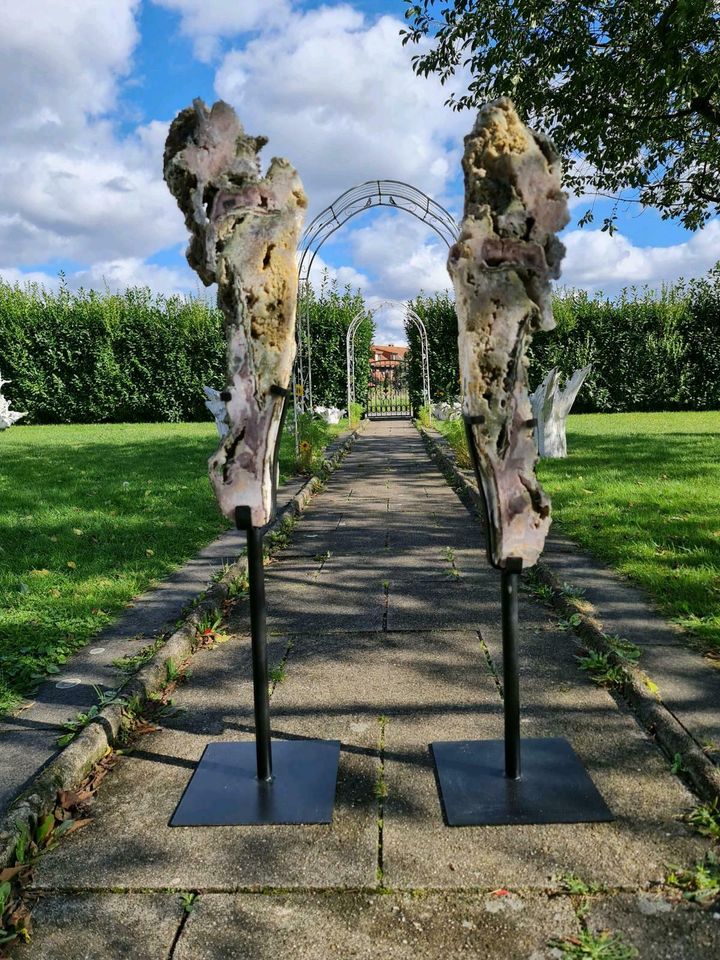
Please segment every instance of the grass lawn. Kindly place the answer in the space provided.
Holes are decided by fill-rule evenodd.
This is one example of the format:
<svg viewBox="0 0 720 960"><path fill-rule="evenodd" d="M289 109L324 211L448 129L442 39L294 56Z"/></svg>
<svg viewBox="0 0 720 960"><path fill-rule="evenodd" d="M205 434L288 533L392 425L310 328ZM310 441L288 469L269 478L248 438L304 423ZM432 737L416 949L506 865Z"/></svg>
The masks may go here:
<svg viewBox="0 0 720 960"><path fill-rule="evenodd" d="M230 525L219 513L207 476L207 459L217 446L217 436L213 423L203 424L133 424L58 426L16 426L0 434L0 710L8 710L46 674L56 672L69 655L119 615L129 600L178 567ZM292 437L284 436L281 451L281 474L293 473L294 450ZM327 428L327 439L347 427L347 423Z"/></svg>
<svg viewBox="0 0 720 960"><path fill-rule="evenodd" d="M704 650L720 654L720 412L696 413L657 413L578 415L568 418L568 459L540 461L538 475L552 499L554 516L564 532L652 594L665 614L697 637Z"/></svg>

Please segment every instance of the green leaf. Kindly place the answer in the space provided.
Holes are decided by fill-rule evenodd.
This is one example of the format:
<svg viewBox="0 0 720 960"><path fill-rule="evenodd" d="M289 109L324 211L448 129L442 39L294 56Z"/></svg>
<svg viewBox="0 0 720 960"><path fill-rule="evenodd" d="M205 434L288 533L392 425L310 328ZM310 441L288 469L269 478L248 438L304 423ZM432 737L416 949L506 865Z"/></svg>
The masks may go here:
<svg viewBox="0 0 720 960"><path fill-rule="evenodd" d="M56 822L53 814L48 814L41 822L37 830L36 837L36 841L39 847L42 847L47 839L53 831Z"/></svg>

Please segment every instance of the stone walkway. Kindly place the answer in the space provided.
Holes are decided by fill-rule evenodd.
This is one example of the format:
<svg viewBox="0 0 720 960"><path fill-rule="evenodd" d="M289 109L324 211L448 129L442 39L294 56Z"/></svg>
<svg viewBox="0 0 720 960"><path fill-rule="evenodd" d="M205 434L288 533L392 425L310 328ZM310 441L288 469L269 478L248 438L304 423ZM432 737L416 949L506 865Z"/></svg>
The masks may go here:
<svg viewBox="0 0 720 960"><path fill-rule="evenodd" d="M285 663L285 679L272 692L274 737L326 737L343 741L334 819L331 826L216 828L168 828L168 821L207 742L251 738L252 720L247 603L235 607L231 641L194 657L192 678L174 699L182 711L120 761L99 792L93 823L41 859L34 872L34 942L16 951L18 957L108 960L262 960L284 956L299 960L503 958L547 960L560 954L548 941L589 930L620 930L646 960L709 960L720 954L720 923L714 913L669 903L654 889L669 865L690 866L709 846L679 822L695 801L633 718L577 669L574 644L547 610L521 597L521 675L524 736L567 736L614 813L613 824L452 828L444 826L428 744L435 739L497 738L502 735L498 577L487 565L478 526L450 491L409 423L373 423L296 527L292 543L267 572L271 664ZM568 873L604 887L583 916L561 880ZM184 913L178 891L197 892L191 911Z"/></svg>

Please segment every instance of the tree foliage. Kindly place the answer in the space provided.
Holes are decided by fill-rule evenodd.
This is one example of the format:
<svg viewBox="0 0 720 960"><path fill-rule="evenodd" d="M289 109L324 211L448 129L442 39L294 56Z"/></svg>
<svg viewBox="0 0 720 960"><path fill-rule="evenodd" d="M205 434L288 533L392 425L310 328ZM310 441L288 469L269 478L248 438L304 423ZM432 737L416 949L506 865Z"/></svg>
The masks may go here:
<svg viewBox="0 0 720 960"><path fill-rule="evenodd" d="M432 0L406 0L409 29L401 31L404 43L420 44L423 51L412 59L417 74L438 74L444 83L454 76L467 88L447 101L456 109L475 107L500 96L508 95L531 124L549 135L569 161L564 183L573 191L618 197L619 192L630 189L634 201L657 208L664 218L679 217L687 228L696 229L720 211L720 59L717 48L720 20L717 0ZM602 226L612 230L613 213ZM582 222L593 219L589 210Z"/></svg>
<svg viewBox="0 0 720 960"><path fill-rule="evenodd" d="M355 399L365 407L370 376L370 348L374 333L374 322L359 291L353 292L348 284L341 293L335 279L331 281L325 272L317 294L309 283L303 288L298 305L298 318L303 338L303 349L307 351L308 347L305 318L309 319L309 347L312 375L313 405L332 405L344 408L347 404L347 373L346 338L349 325L358 313L364 313L366 318L360 323L355 334Z"/></svg>

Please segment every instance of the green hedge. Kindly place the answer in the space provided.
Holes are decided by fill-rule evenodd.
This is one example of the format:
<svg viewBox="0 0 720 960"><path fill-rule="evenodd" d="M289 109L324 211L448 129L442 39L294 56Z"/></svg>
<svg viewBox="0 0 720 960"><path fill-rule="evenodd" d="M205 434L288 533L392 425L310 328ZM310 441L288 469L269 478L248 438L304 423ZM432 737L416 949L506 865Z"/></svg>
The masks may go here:
<svg viewBox="0 0 720 960"><path fill-rule="evenodd" d="M430 392L432 401L453 401L459 397L460 391L458 353L458 327L454 302L446 292L431 297L419 296L409 304L423 321L427 331L430 374ZM408 364L408 379L411 405L416 414L423 402L420 336L414 323L405 318L405 330L409 347Z"/></svg>
<svg viewBox="0 0 720 960"><path fill-rule="evenodd" d="M312 376L313 404L345 408L347 404L347 360L346 347L348 326L358 312L366 312L366 318L360 322L355 335L355 393L357 402L363 406L367 404L367 394L370 377L370 349L375 329L372 315L368 313L362 295L357 291L353 293L349 285L340 293L336 280L330 281L325 271L317 294L309 284L302 292L298 306L298 321L310 312L310 343ZM303 322L303 346L308 350Z"/></svg>
<svg viewBox="0 0 720 960"><path fill-rule="evenodd" d="M613 299L577 291L560 291L553 302L556 329L536 335L529 351L529 377L532 390L555 365L566 378L579 368L592 363L592 372L582 388L573 408L575 412L615 412L720 409L720 264L703 279L679 282L658 292L632 287ZM431 394L433 400L453 400L459 397L456 319L454 305L448 294L417 298L412 305L426 323L429 343ZM412 324L405 322L410 349L410 388L413 407L417 410L421 403L422 377L418 334Z"/></svg>
<svg viewBox="0 0 720 960"><path fill-rule="evenodd" d="M530 381L533 388L550 368L557 366L565 376L590 362L593 368L574 405L574 412L614 412L717 409L720 405L720 269L716 266L706 278L667 286L659 293L631 288L615 299L595 298L578 291L561 293L554 300L555 329L535 336L530 352Z"/></svg>
<svg viewBox="0 0 720 960"><path fill-rule="evenodd" d="M32 285L23 288L0 283L0 373L12 382L7 390L15 410L29 411L22 423L165 422L208 420L202 385L221 386L224 380L225 348L221 314L202 300L153 295L149 289L133 288L120 295L83 290L73 293L62 287L57 293Z"/></svg>
<svg viewBox="0 0 720 960"><path fill-rule="evenodd" d="M22 288L0 282L0 374L13 381L7 391L14 410L29 411L23 423L169 422L206 420L202 385L223 386L225 349L221 313L201 299L154 296L149 289L137 288L118 294L61 290L52 293L32 284ZM589 362L594 367L573 408L577 412L720 409L720 269L718 265L706 278L668 286L660 294L632 289L612 300L579 292L561 292L554 300L557 329L537 335L530 350L530 381L533 388L550 368L557 365L565 376ZM311 288L304 294L311 317L314 404L346 406L345 334L352 315L366 307L360 293L341 292L324 278L317 295ZM412 305L425 322L429 338L431 399L453 401L459 394L456 315L448 293L430 297L418 296ZM369 313L356 334L356 386L358 401L365 404L374 324ZM413 325L405 323L410 350L409 383L412 406L416 411L422 403L422 378L418 335Z"/></svg>
<svg viewBox="0 0 720 960"><path fill-rule="evenodd" d="M203 299L155 296L148 288L132 288L119 295L86 291L70 292L63 284L57 293L35 285L13 286L0 282L0 373L12 382L7 390L14 409L29 413L22 423L170 422L209 420L202 385L223 387L225 375L225 344L222 314ZM346 407L346 327L358 309L366 309L362 297L324 281L317 297L310 287L304 295L311 315L314 403ZM357 398L365 404L370 369L369 361L374 325L369 314L356 333Z"/></svg>

